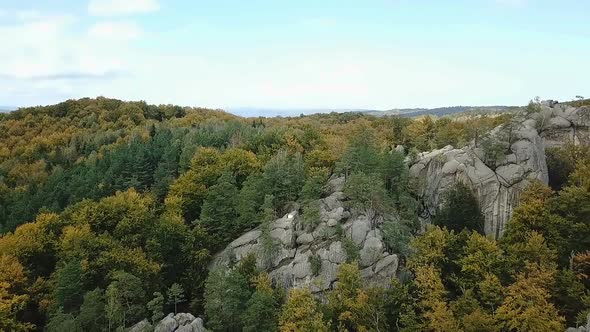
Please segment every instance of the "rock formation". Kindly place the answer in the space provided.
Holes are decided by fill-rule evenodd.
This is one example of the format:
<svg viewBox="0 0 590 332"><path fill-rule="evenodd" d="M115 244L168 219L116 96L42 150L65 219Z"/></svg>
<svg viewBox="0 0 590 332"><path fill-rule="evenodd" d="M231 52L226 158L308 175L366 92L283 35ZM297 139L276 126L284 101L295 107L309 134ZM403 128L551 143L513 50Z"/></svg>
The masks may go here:
<svg viewBox="0 0 590 332"><path fill-rule="evenodd" d="M445 192L457 181L462 181L471 187L479 200L485 219L485 233L498 237L502 234L522 191L533 181L548 182L548 172L545 157L545 147L560 146L569 140L576 143L589 142L587 109L552 103L543 103L538 111L525 116L519 114L509 124L494 129L485 139L489 142L500 141L501 149L491 159L487 145L475 141L460 150L449 146L441 149L423 153L410 166L410 175L416 185L416 194L421 205L421 216L426 222L435 214L443 202ZM351 241L358 249L358 260L365 282L386 287L398 269L398 256L388 251L382 237L380 227L364 215L353 215L343 204L344 196L343 192L344 178L335 176L328 184L330 195L320 200L320 223L312 229L306 229L296 209L271 223L270 236L276 246L271 257L263 257L261 229L254 229L236 239L214 258L210 268L225 267L251 254L257 256L257 265L267 271L276 284L286 287L308 287L317 294L332 288L339 266L347 260L345 244Z"/></svg>
<svg viewBox="0 0 590 332"><path fill-rule="evenodd" d="M490 160L483 144L474 142L460 150L449 146L436 150L420 154L417 160L411 165L410 174L416 184L416 192L422 205L421 217L427 221L435 215L443 202L445 192L457 181L461 181L471 187L479 200L481 209L485 217L485 232L496 237L501 236L522 191L533 181L538 180L544 183L548 182L547 164L545 158L545 148L560 146L568 142L576 143L589 142L588 127L590 123L588 108L577 108L552 102L545 102L540 105L539 110L526 116L518 115L509 124L494 129L488 136L488 140L500 142L505 141L506 146L502 154L494 160Z"/></svg>
<svg viewBox="0 0 590 332"><path fill-rule="evenodd" d="M550 101L542 103L540 112L531 115L531 120L536 123L545 147L558 147L568 142L576 144L590 144L590 107L587 106L578 108L572 107L566 104L561 104Z"/></svg>
<svg viewBox="0 0 590 332"><path fill-rule="evenodd" d="M272 222L270 234L277 247L270 263L266 266L261 254L261 231L256 229L246 233L229 244L224 251L216 255L211 267L226 266L233 260L239 260L250 254L256 255L258 266L267 270L274 282L285 287L308 287L314 292L318 293L330 289L335 280L339 265L345 262L347 257L343 242L345 237L354 243L359 250L359 263L363 276L368 283L386 286L396 273L398 265L398 256L388 252L382 238L380 229L363 215L354 216L343 206L343 192L344 178L334 178L329 183L331 195L320 200L320 223L313 229L304 229L297 211L293 211ZM315 272L312 263L314 259L319 263Z"/></svg>
<svg viewBox="0 0 590 332"><path fill-rule="evenodd" d="M154 326L151 325L147 319L141 321L130 328L129 332L200 332L207 332L203 325L203 320L200 318L195 318L191 313L179 313L175 315L172 313L162 319Z"/></svg>

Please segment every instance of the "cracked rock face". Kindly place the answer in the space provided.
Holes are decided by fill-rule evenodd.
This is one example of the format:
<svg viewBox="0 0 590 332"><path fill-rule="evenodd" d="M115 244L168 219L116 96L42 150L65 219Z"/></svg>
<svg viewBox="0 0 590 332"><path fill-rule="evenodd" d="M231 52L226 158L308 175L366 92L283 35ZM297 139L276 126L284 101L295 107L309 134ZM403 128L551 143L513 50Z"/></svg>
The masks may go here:
<svg viewBox="0 0 590 332"><path fill-rule="evenodd" d="M346 262L347 257L343 242L343 236L353 241L359 250L359 265L366 283L388 287L391 278L395 276L398 268L398 256L387 252L379 228L362 215L353 217L343 204L344 195L342 191L344 178L333 178L326 186L333 191L331 195L320 200L320 223L313 229L303 229L297 211L293 211L272 223L270 235L277 249L270 265L265 266L260 247L260 230L253 230L243 235L228 245L226 249L216 255L210 268L218 266L228 266L231 260L239 260L251 253L256 255L258 266L266 270L277 285L299 288L308 287L316 294L332 288L340 265ZM322 261L316 276L311 263L312 257Z"/></svg>
<svg viewBox="0 0 590 332"><path fill-rule="evenodd" d="M428 222L443 204L444 195L458 180L470 186L479 201L481 210L485 217L485 233L497 238L502 234L522 191L535 179L548 184L548 172L545 157L545 148L561 146L568 142L577 144L590 141L588 133L590 108L577 108L555 103L543 103L540 112L532 114L514 124L509 148L505 155L492 166L486 164L482 148L472 145L459 149L448 146L438 150L420 154L418 159L410 168L410 175L416 182L416 193L422 205L421 217ZM491 134L496 136L501 129L496 127Z"/></svg>
<svg viewBox="0 0 590 332"><path fill-rule="evenodd" d="M146 319L141 321L130 328L129 332L200 332L207 332L203 325L203 320L200 318L195 318L191 313L179 313L175 315L170 313L156 324L154 328Z"/></svg>
<svg viewBox="0 0 590 332"><path fill-rule="evenodd" d="M559 147L568 142L576 144L590 144L590 106L576 108L563 104L544 104L540 113L533 114L532 118L538 123L539 132L545 147Z"/></svg>

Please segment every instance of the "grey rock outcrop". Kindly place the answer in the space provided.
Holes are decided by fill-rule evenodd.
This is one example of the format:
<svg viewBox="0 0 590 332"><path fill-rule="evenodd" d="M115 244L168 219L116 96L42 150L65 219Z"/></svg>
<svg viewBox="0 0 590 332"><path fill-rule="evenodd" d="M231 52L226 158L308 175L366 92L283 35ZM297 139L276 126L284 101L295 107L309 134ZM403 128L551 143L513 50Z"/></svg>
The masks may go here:
<svg viewBox="0 0 590 332"><path fill-rule="evenodd" d="M130 328L129 332L201 332L207 332L203 324L203 320L200 318L195 318L191 313L179 313L175 315L170 313L156 324L153 328L146 318Z"/></svg>
<svg viewBox="0 0 590 332"><path fill-rule="evenodd" d="M147 319L145 319L135 324L134 326L129 329L129 332L151 332L153 331L153 327L152 326Z"/></svg>
<svg viewBox="0 0 590 332"><path fill-rule="evenodd" d="M416 193L422 205L421 217L427 221L434 217L443 203L444 195L456 182L460 181L471 187L478 199L485 218L485 233L499 238L502 234L522 191L534 180L548 183L548 172L545 157L545 148L559 146L569 141L578 144L582 142L590 142L588 131L590 112L588 108L575 108L553 102L540 104L540 111L526 116L518 115L507 130L507 126L495 128L490 134L491 139L506 140L505 154L496 160L491 161L480 143L477 147L474 142L464 148L458 149L449 146L429 152L421 153L410 168L410 175L416 185Z"/></svg>
<svg viewBox="0 0 590 332"><path fill-rule="evenodd" d="M379 227L362 215L354 216L343 204L344 196L343 192L344 178L337 177L330 180L327 187L332 193L328 196L320 200L320 221L314 229L305 229L296 210L272 222L270 235L276 246L275 254L269 267L261 253L260 230L252 230L232 242L222 252L217 254L210 268L229 265L230 261L239 260L250 254L257 255L257 266L267 270L274 282L285 287L308 287L314 292L319 293L331 288L336 279L339 265L346 262L347 256L343 242L345 237L356 245L360 254L359 265L368 284L387 286L391 278L396 275L398 264L397 255L387 252ZM321 266L315 276L311 263L312 257L321 260Z"/></svg>
<svg viewBox="0 0 590 332"><path fill-rule="evenodd" d="M174 316L171 312L169 315L165 317L157 324L156 325L154 329L154 332L171 332L176 331L176 330L179 326L179 322L174 319Z"/></svg>
<svg viewBox="0 0 590 332"><path fill-rule="evenodd" d="M550 107L545 105L541 106L541 111L532 115L531 118L536 122L539 133L543 141L544 147L558 147L563 145L568 142L576 144L590 144L590 107L586 106L577 108L564 104L554 104Z"/></svg>

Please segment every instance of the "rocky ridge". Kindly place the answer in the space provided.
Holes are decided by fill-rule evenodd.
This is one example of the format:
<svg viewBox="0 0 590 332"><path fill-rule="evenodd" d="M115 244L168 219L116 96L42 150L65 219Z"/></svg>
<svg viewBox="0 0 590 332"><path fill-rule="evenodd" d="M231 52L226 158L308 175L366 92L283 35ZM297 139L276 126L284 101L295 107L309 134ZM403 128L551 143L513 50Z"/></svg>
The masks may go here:
<svg viewBox="0 0 590 332"><path fill-rule="evenodd" d="M548 183L548 173L545 152L545 148L563 146L567 141L577 144L590 142L589 127L590 110L586 107L577 108L551 101L541 103L538 111L525 116L518 116L507 126L495 128L490 134L490 139L500 140L508 134L507 149L498 160L489 160L483 147L474 142L460 150L449 145L441 149L422 153L410 168L410 175L416 183L416 193L421 203L421 218L426 221L431 219L443 203L444 193L453 186L455 182L460 181L470 186L479 200L481 209L485 217L485 233L497 238L502 234L522 191L533 181Z"/></svg>
<svg viewBox="0 0 590 332"><path fill-rule="evenodd" d="M210 269L227 266L233 261L237 261L253 253L257 258L257 265L268 271L270 276L276 284L288 288L292 287L297 288L308 287L316 294L331 288L336 279L338 267L346 261L347 255L344 241L352 241L359 250L359 265L366 283L386 286L396 273L398 266L398 256L387 251L379 226L375 224L364 215L354 215L343 204L344 196L343 192L344 178L338 177L330 180L328 184L330 195L320 200L320 223L312 229L307 229L303 226L302 221L296 210L289 213L271 223L270 235L276 245L275 253L270 263L265 263L261 254L261 231L257 229L247 232L232 242L220 253L216 255ZM317 263L315 272L312 262L315 258Z"/></svg>

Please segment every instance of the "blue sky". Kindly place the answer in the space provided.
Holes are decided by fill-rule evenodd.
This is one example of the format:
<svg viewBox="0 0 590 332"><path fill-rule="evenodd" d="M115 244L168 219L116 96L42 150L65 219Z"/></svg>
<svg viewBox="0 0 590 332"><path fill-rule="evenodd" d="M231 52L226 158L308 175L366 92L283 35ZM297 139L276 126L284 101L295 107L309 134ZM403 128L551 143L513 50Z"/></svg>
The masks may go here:
<svg viewBox="0 0 590 332"><path fill-rule="evenodd" d="M590 5L589 1L498 0L415 1L407 0L297 0L218 0L214 1L146 0L90 0L14 1L0 0L0 105L33 105L54 103L65 99L101 95L129 100L220 108L251 107L279 109L314 108L360 108L379 109L468 105L524 104L535 96L564 100L579 95L590 96L590 24L587 17Z"/></svg>

